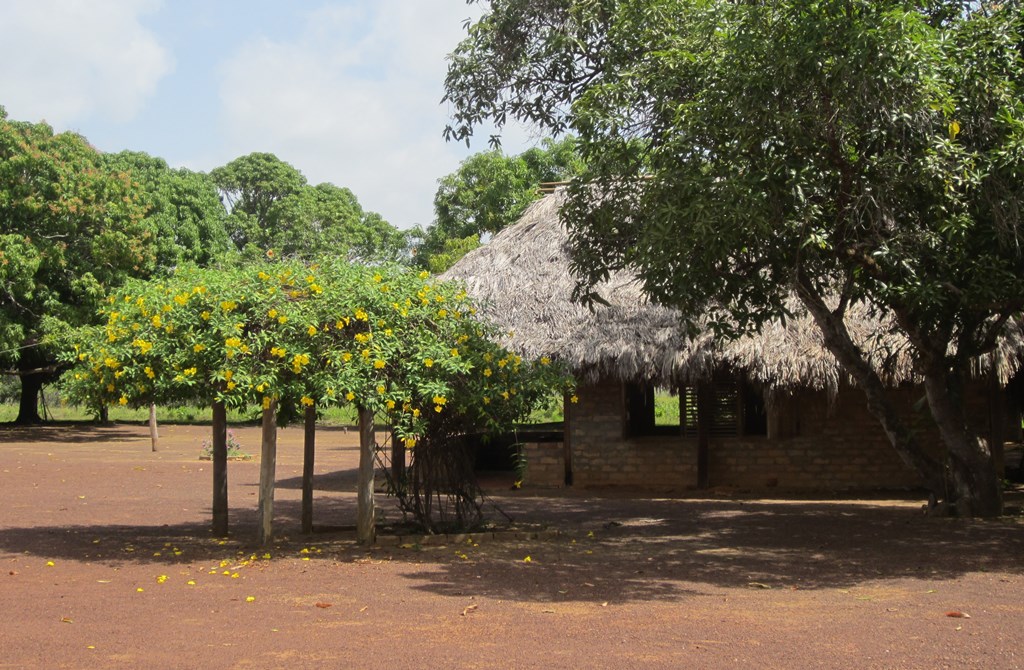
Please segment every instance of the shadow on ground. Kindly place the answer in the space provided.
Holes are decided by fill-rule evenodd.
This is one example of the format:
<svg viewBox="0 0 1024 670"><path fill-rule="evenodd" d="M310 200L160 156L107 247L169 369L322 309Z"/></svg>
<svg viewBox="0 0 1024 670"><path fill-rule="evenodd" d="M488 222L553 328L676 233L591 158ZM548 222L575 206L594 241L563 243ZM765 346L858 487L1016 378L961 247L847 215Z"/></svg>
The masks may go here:
<svg viewBox="0 0 1024 670"><path fill-rule="evenodd" d="M692 500L509 496L494 499L519 522L559 531L550 539L527 539L510 531L475 540L421 542L409 537L397 546L359 547L350 531L320 532L308 537L298 534L300 509L297 501L278 501L275 510L276 539L271 551L276 558L301 555L301 549L314 545L321 550L311 560L354 561L372 557L409 566L401 574L418 589L451 597L471 593L504 599L530 601L610 601L672 599L684 593L704 593L717 588L844 588L878 580L906 578L940 581L979 571L1024 574L1024 525L1019 518L985 521L925 518L912 507L885 503ZM232 510L232 535L226 542L213 537L206 525L192 524L156 527L108 526L0 528L0 551L98 563L183 563L265 551L255 544L256 510ZM316 502L316 522L335 529L355 519L355 497L336 497ZM379 497L379 505L386 510L392 501ZM351 475L339 472L340 481Z"/></svg>

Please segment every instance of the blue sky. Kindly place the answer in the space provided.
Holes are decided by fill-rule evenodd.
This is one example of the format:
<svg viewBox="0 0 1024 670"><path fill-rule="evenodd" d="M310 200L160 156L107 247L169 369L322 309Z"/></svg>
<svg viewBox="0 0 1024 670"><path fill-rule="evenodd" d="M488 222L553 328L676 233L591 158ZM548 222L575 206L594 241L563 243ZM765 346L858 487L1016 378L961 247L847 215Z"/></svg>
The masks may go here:
<svg viewBox="0 0 1024 670"><path fill-rule="evenodd" d="M171 165L206 171L254 151L269 151L300 169L311 183L329 182L352 189L365 209L376 211L398 227L430 223L437 179L453 171L469 153L487 149L485 131L468 151L464 145L446 143L441 135L449 113L441 103L446 56L464 35L463 22L480 14L480 8L457 0L0 0L0 101L12 119L49 122L56 129L80 132L102 151L138 150L165 158ZM506 152L518 153L534 142L524 130L507 133Z"/></svg>

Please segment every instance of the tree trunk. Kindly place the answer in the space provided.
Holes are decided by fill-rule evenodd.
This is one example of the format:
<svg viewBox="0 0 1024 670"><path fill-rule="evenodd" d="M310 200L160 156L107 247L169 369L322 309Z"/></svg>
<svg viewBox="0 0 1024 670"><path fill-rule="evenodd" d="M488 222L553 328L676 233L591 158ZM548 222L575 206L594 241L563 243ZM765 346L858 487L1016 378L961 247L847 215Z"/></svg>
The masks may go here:
<svg viewBox="0 0 1024 670"><path fill-rule="evenodd" d="M277 400L270 402L269 407L263 410L262 425L261 457L258 511L258 542L262 545L267 545L272 539L273 507L276 467L277 433L276 415L277 411Z"/></svg>
<svg viewBox="0 0 1024 670"><path fill-rule="evenodd" d="M18 425L35 425L43 422L38 411L38 398L46 376L38 372L20 375L21 385L19 412L14 422Z"/></svg>
<svg viewBox="0 0 1024 670"><path fill-rule="evenodd" d="M949 481L945 499L948 505L961 516L982 517L1000 516L1003 512L1002 489L992 452L986 442L969 427L964 409L964 398L958 393L956 398L950 388L951 383L959 380L950 376L942 366L937 366L925 372L925 388L930 410L949 455Z"/></svg>
<svg viewBox="0 0 1024 670"><path fill-rule="evenodd" d="M923 450L910 429L899 415L881 379L864 357L860 349L852 340L841 316L833 313L813 288L801 281L797 287L799 296L820 329L825 347L834 355L844 370L852 376L857 385L865 395L869 412L879 421L890 442L904 463L920 475L923 485L936 496L944 497L946 489L943 464Z"/></svg>
<svg viewBox="0 0 1024 670"><path fill-rule="evenodd" d="M212 511L213 519L212 528L214 535L225 538L228 534L227 443L226 416L226 409L224 403L219 401L212 404L212 450L213 494Z"/></svg>
<svg viewBox="0 0 1024 670"><path fill-rule="evenodd" d="M151 440L151 446L152 452L158 452L158 443L159 437L156 413L156 407L154 403L150 403L149 408L149 425Z"/></svg>
<svg viewBox="0 0 1024 670"><path fill-rule="evenodd" d="M371 544L375 538L374 479L375 457L374 413L370 410L360 408L359 413L360 445L360 454L357 487L357 539L364 544Z"/></svg>
<svg viewBox="0 0 1024 670"><path fill-rule="evenodd" d="M301 523L301 533L309 534L313 532L313 486L315 451L316 407L310 406L305 408L304 437L304 452L302 484Z"/></svg>

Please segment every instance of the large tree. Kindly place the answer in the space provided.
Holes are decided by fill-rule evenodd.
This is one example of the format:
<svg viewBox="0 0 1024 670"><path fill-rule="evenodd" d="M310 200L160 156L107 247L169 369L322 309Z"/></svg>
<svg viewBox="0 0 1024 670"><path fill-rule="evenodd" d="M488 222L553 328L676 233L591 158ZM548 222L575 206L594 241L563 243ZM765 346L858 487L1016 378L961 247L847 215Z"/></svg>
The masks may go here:
<svg viewBox="0 0 1024 670"><path fill-rule="evenodd" d="M434 272L441 272L478 244L482 235L496 233L517 220L529 204L541 196L540 184L570 179L582 172L582 164L576 149L576 138L568 137L558 141L545 138L540 145L515 156L507 156L497 148L471 155L462 162L456 171L441 178L434 198L435 220L422 234L422 242L417 247L416 264Z"/></svg>
<svg viewBox="0 0 1024 670"><path fill-rule="evenodd" d="M170 168L164 159L140 152L124 151L116 154L104 154L101 161L107 169L124 174L141 187L143 204L147 207L147 219L157 231L157 268L165 273L183 264L209 266L223 259L230 248L226 228L227 211L221 200L216 186L208 175L181 168Z"/></svg>
<svg viewBox="0 0 1024 670"><path fill-rule="evenodd" d="M13 368L21 377L22 389L18 423L39 422L36 402L42 383L54 376L56 357L46 343L47 335L91 320L107 289L120 284L128 276L143 276L155 269L155 228L144 218L145 208L136 185L125 175L105 169L99 153L82 137L72 133L55 134L48 125L9 120L0 106L0 362Z"/></svg>
<svg viewBox="0 0 1024 670"><path fill-rule="evenodd" d="M251 153L214 170L211 175L221 191L230 210L228 226L230 236L239 251L252 258L268 253L292 257L311 258L326 253L368 259L396 259L405 248L405 236L376 213L364 211L351 190L327 183L311 186L299 170L270 153Z"/></svg>
<svg viewBox="0 0 1024 670"><path fill-rule="evenodd" d="M872 0L790 0L736 3L723 0L494 0L452 56L446 90L455 115L448 136L464 140L485 120L521 119L557 132L575 132L588 170L563 213L573 238L583 292L617 267L634 267L655 299L704 316L728 336L789 315L794 294L819 325L825 344L857 384L897 451L948 509L983 516L1000 514L1003 500L991 449L970 420L963 391L975 361L993 350L1006 325L1024 309L1024 231L1019 216L1024 197L1024 132L1022 3ZM897 410L880 370L867 359L846 328L848 307L865 300L888 317L912 348L943 448L939 456L926 447Z"/></svg>

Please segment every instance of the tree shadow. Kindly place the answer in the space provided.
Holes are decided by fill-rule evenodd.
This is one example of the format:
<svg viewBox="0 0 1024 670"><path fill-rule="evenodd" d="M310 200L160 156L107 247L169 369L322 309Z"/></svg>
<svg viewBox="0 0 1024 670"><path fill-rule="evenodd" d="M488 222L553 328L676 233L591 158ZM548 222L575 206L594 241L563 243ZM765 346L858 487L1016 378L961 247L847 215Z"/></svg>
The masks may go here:
<svg viewBox="0 0 1024 670"><path fill-rule="evenodd" d="M0 423L0 441L34 443L58 442L62 444L115 443L140 440L138 433L121 428L118 424L100 425L92 423L53 421L44 424L28 425L19 425L12 423Z"/></svg>
<svg viewBox="0 0 1024 670"><path fill-rule="evenodd" d="M362 547L354 541L355 496L345 495L320 496L315 502L315 519L321 533L299 534L300 502L292 499L275 502L275 541L268 549L255 543L257 520L255 508L232 508L230 538L215 538L204 522L159 526L103 525L0 528L0 551L114 565L126 563L181 564L271 553L275 560L288 556L347 562L375 558L406 566L397 572L415 589L444 596L473 595L524 602L551 603L673 600L685 595L722 596L725 589L794 589L809 590L858 587L881 580L910 579L937 582L979 571L1024 575L1024 523L1019 519L979 520L927 519L912 507L870 502L790 502L739 500L687 500L561 497L496 497L495 501L514 516L518 526L461 537L403 537L393 546ZM379 507L388 508L389 500L378 496Z"/></svg>

